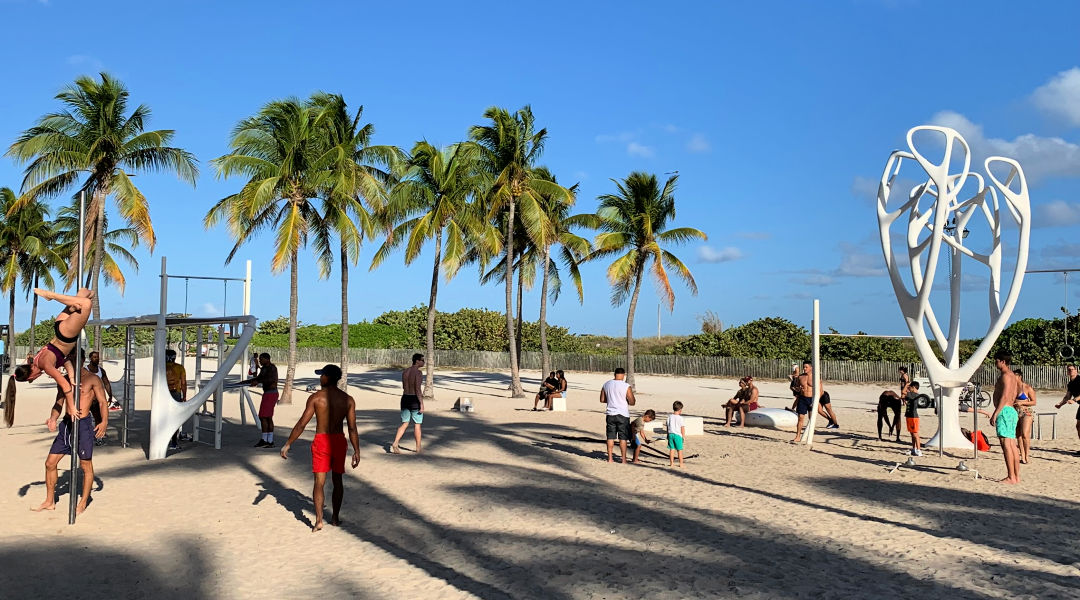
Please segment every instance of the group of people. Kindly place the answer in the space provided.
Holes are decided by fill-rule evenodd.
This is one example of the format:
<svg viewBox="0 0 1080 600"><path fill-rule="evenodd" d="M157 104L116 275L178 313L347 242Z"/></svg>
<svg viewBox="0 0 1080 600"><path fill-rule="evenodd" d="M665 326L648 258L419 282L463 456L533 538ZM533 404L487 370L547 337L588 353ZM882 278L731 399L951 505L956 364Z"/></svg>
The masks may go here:
<svg viewBox="0 0 1080 600"><path fill-rule="evenodd" d="M621 367L614 370L613 378L605 383L600 390L600 402L606 405L605 415L607 459L609 463L613 463L614 444L618 441L623 465L628 463L627 455L628 445L633 449L633 463L639 463L641 446L651 444L646 433L645 423L652 422L657 414L651 408L631 423L629 407L637 404L633 390L625 380L625 370ZM666 423L669 465L673 466L677 456L680 469L684 466L685 424L682 414L683 402L675 401Z"/></svg>
<svg viewBox="0 0 1080 600"><path fill-rule="evenodd" d="M558 370L550 372L547 378L543 381L539 390L535 396L533 411L541 410L537 408L540 402L544 400L544 406L543 410L553 410L553 400L557 398L566 398L568 384L563 370Z"/></svg>

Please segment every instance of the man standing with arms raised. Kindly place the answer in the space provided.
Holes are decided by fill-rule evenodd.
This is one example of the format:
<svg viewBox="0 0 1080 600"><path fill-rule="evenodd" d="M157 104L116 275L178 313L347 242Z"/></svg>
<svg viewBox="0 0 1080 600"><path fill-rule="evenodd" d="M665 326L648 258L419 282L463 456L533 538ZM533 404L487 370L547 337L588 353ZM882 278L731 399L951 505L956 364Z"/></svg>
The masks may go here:
<svg viewBox="0 0 1080 600"><path fill-rule="evenodd" d="M324 486L327 472L332 471L333 492L331 525L340 525L340 510L344 493L342 477L347 447L342 422L347 422L349 437L353 448L352 467L356 468L359 463L359 441L355 418L355 404L353 398L336 387L343 374L338 366L329 364L314 372L320 376L320 390L312 394L307 401L305 409L279 453L286 460L291 445L303 432L312 417L316 417L316 431L311 448L314 479L313 499L316 518L312 531L320 531L323 525Z"/></svg>
<svg viewBox="0 0 1080 600"><path fill-rule="evenodd" d="M603 385L600 394L600 402L606 404L606 438L608 463L614 462L613 457L614 441L619 441L623 465L627 463L627 444L631 434L630 429L630 422L629 407L637 403L632 389L625 381L625 369L621 367L614 370L614 378Z"/></svg>

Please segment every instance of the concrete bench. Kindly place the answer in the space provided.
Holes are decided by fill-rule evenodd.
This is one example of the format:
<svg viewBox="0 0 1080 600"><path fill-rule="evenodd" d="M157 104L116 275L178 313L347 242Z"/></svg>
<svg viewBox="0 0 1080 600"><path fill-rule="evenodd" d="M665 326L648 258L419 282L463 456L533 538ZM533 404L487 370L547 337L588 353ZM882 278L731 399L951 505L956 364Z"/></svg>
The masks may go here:
<svg viewBox="0 0 1080 600"><path fill-rule="evenodd" d="M552 408L550 409L553 411L560 411L564 412L567 410L566 397L558 397L556 398L551 398L550 400Z"/></svg>
<svg viewBox="0 0 1080 600"><path fill-rule="evenodd" d="M704 435L704 422L703 417L683 415L686 436L691 436ZM655 435L657 429L662 429L666 427L666 416L662 419L658 417L656 420L644 424L645 430Z"/></svg>
<svg viewBox="0 0 1080 600"><path fill-rule="evenodd" d="M464 412L474 412L475 409L472 403L471 397L459 397L455 403L452 409L457 411Z"/></svg>

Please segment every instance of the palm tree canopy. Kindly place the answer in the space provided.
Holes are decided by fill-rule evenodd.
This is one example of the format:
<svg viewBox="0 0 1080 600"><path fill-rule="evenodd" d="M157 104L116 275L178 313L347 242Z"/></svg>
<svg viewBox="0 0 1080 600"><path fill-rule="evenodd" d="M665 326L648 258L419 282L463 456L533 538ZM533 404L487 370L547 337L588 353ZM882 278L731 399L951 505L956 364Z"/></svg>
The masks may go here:
<svg viewBox="0 0 1080 600"><path fill-rule="evenodd" d="M103 275L105 284L115 286L122 295L127 284L120 262L125 263L137 273L139 265L132 251L138 246L139 236L135 228L125 227L109 230L109 223L107 215L103 223L104 237ZM53 224L56 252L61 256L71 256L78 243L79 232L78 199L60 209ZM65 265L59 269L64 275L65 288L70 288L78 279L75 267ZM88 277L94 261L95 246L89 246L84 262L84 277Z"/></svg>
<svg viewBox="0 0 1080 600"><path fill-rule="evenodd" d="M634 172L622 180L614 180L618 193L599 196L600 204L596 214L582 220L596 225L601 232L596 238L589 260L620 254L608 268L607 275L613 289L611 299L613 306L621 305L632 294L637 279L649 266L659 293L669 309L673 308L674 295L667 271L672 271L685 282L693 294L697 293L696 283L688 267L676 256L661 246L666 245L678 245L694 239L707 239L706 234L696 229L687 227L666 229L675 216L675 192L678 176L671 176L661 188L655 175L641 172Z"/></svg>
<svg viewBox="0 0 1080 600"><path fill-rule="evenodd" d="M22 200L12 189L0 187L0 208L7 216L0 221L0 290L11 291L21 278L24 284L38 271L37 263L42 263L55 269L63 264L53 246L53 232L51 223L47 220L48 214L47 206L35 200L27 202ZM51 269L47 268L40 275L45 282L51 282Z"/></svg>
<svg viewBox="0 0 1080 600"><path fill-rule="evenodd" d="M227 265L242 245L264 230L275 228L275 249L271 263L272 270L279 273L289 266L291 257L312 238L321 274L326 277L332 263L330 227L309 200L334 187L332 165L341 148L326 143L320 117L321 109L295 98L269 102L254 116L243 120L235 127L230 140L231 153L212 160L219 177L241 176L248 179L240 191L224 198L214 205L204 218L204 227L211 228L224 218L236 242L226 259Z"/></svg>
<svg viewBox="0 0 1080 600"><path fill-rule="evenodd" d="M152 251L156 240L149 212L148 201L131 180L131 173L169 172L194 185L198 175L196 161L188 151L169 146L175 133L171 130L144 130L152 112L146 105L140 105L128 112L129 92L122 82L105 73L100 73L100 80L87 76L80 77L55 97L64 105L61 111L42 116L34 126L22 133L6 152L18 162L27 164L21 190L23 195L19 203L52 198L76 186L78 191L85 191L92 204L110 195L116 200L119 215ZM95 205L87 206L87 215L97 214ZM88 231L95 231L88 222Z"/></svg>

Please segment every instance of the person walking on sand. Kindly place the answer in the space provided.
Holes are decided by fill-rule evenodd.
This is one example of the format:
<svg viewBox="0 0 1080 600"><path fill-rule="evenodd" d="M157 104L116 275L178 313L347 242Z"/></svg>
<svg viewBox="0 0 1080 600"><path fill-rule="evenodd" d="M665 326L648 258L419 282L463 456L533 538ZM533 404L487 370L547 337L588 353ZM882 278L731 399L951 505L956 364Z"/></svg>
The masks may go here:
<svg viewBox="0 0 1080 600"><path fill-rule="evenodd" d="M1080 375L1075 364L1069 364L1066 369L1068 382L1066 392L1061 401L1054 406L1059 409L1065 404L1070 404L1080 401ZM1080 436L1080 407L1078 407L1076 414L1076 430L1079 438Z"/></svg>
<svg viewBox="0 0 1080 600"><path fill-rule="evenodd" d="M390 449L393 454L400 454L399 442L407 429L410 422L414 424L414 433L416 445L415 450L417 454L422 453L422 438L421 427L423 420L424 407L423 396L423 376L421 370L426 362L423 354L417 353L412 356L412 365L402 373L402 380L403 392L400 402L400 410L401 424L398 429Z"/></svg>
<svg viewBox="0 0 1080 600"><path fill-rule="evenodd" d="M274 448L274 429L273 416L279 399L278 384L278 371L276 365L272 364L270 353L264 353L259 354L260 368L257 375L239 383L255 386L262 384L263 392L258 414L261 426L261 439L253 446L257 448Z"/></svg>
<svg viewBox="0 0 1080 600"><path fill-rule="evenodd" d="M311 446L312 470L314 478L313 500L316 519L312 532L321 530L323 526L324 489L327 472L332 472L332 510L331 525L340 525L340 513L344 491L342 476L344 469L347 448L345 435L343 431L343 422L347 423L349 437L353 450L351 463L354 470L359 464L359 441L355 418L355 403L353 398L337 387L343 373L337 365L329 364L314 372L320 376L320 390L310 395L303 412L280 451L281 458L287 459L291 444L298 439L314 415L316 419L316 432Z"/></svg>
<svg viewBox="0 0 1080 600"><path fill-rule="evenodd" d="M613 452L615 440L619 442L623 464L627 464L627 444L630 437L630 426L629 407L637 403L632 389L625 381L625 369L620 367L615 369L613 379L606 382L600 392L600 402L606 404L606 435L607 457L609 463L613 462Z"/></svg>
<svg viewBox="0 0 1080 600"><path fill-rule="evenodd" d="M66 399L65 404L67 413L61 422L45 463L46 500L33 511L55 510L55 490L58 479L58 465L63 456L72 454L72 433L74 428L78 426L79 435L77 451L83 473L83 483L82 494L76 506L76 514L82 514L88 506L94 481L94 470L92 460L95 440L104 436L108 423L108 412L106 396L100 379L84 368L81 373L80 386L80 407L76 409L74 402ZM95 426L90 414L91 403L97 403L101 412L101 421ZM58 391L59 398L62 391Z"/></svg>
<svg viewBox="0 0 1080 600"><path fill-rule="evenodd" d="M1016 431L1018 420L1018 414L1014 404L1020 390L1016 377L1010 367L1011 355L1003 350L999 350L994 356L995 367L999 370L1000 374L995 386L993 398L995 410L990 419L991 425L995 427L1002 449L1007 471L1007 477L1001 482L1009 484L1016 484L1020 482L1019 469L1019 457L1016 442Z"/></svg>

